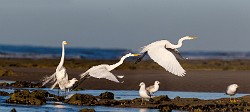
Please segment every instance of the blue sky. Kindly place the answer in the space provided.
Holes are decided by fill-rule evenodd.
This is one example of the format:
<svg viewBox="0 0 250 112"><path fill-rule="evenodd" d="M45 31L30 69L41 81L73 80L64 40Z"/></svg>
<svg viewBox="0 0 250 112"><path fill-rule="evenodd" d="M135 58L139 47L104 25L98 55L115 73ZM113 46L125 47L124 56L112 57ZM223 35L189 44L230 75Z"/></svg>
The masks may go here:
<svg viewBox="0 0 250 112"><path fill-rule="evenodd" d="M192 35L200 37L196 40L190 41L185 41L181 50L188 51L250 51L250 36L250 13L249 0L175 0L0 0L0 44L23 45L52 46L60 46L61 40L67 40L72 44L68 47L86 47L109 48L122 48L135 50L154 41L162 39L166 39L175 44L181 36Z"/></svg>

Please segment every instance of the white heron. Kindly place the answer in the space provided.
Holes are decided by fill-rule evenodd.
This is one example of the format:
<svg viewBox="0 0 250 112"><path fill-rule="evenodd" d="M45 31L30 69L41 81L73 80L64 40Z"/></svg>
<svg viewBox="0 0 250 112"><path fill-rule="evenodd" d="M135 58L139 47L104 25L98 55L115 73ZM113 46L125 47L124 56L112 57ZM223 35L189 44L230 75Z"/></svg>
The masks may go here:
<svg viewBox="0 0 250 112"><path fill-rule="evenodd" d="M154 93L158 91L160 82L158 81L156 81L155 80L154 85L152 85L146 88L147 92L148 90L151 96L154 94Z"/></svg>
<svg viewBox="0 0 250 112"><path fill-rule="evenodd" d="M50 76L46 76L42 81L43 81L42 85L44 85L48 83L49 82L54 82L58 81L57 82L61 80L66 79L67 76L68 78L65 67L63 66L64 62L65 50L64 45L68 44L68 42L64 41L62 41L62 54L60 62L56 69L56 72Z"/></svg>
<svg viewBox="0 0 250 112"><path fill-rule="evenodd" d="M93 77L96 78L104 78L109 80L112 81L119 83L120 82L116 79L119 78L123 78L123 76L116 76L109 71L111 71L122 64L126 58L134 56L138 56L141 54L135 54L129 53L125 55L120 59L120 61L116 63L111 65L105 64L103 64L91 67L91 68L84 73L80 74L81 79L86 76L88 75Z"/></svg>
<svg viewBox="0 0 250 112"><path fill-rule="evenodd" d="M178 62L176 58L182 59L186 59L182 57L177 49L178 47L179 49L182 45L182 42L185 40L191 40L196 38L198 37L187 36L180 38L177 45L172 44L167 40L160 40L152 43L146 46L144 46L140 52L141 53L145 53L134 63L136 63L140 62L145 55L148 54L152 60L157 63L164 68L165 68L166 71L168 71L173 74L181 77L185 76L186 72L182 67L179 62Z"/></svg>
<svg viewBox="0 0 250 112"><path fill-rule="evenodd" d="M150 99L151 97L151 96L148 90L146 90L145 86L146 88L146 86L144 82L142 82L138 85L140 86L139 93L139 94L142 99L141 106L143 103L144 99ZM146 105L146 102L145 103Z"/></svg>
<svg viewBox="0 0 250 112"><path fill-rule="evenodd" d="M120 61L116 63L111 65L105 64L103 64L95 66L92 67L85 72L79 75L81 80L81 82L77 82L79 83L73 87L73 89L77 87L83 80L82 78L87 77L85 76L90 76L96 78L100 78L98 79L104 78L109 80L112 81L119 83L120 83L118 79L116 78L122 78L125 76L117 76L110 72L111 71L122 64L126 58L131 57L138 56L141 54L135 54L129 53L127 54L122 57L121 57Z"/></svg>
<svg viewBox="0 0 250 112"><path fill-rule="evenodd" d="M237 91L237 88L240 87L236 84L232 84L227 87L226 95L230 95L230 102L235 102L236 102L235 97L233 101L231 100L231 96L235 95Z"/></svg>

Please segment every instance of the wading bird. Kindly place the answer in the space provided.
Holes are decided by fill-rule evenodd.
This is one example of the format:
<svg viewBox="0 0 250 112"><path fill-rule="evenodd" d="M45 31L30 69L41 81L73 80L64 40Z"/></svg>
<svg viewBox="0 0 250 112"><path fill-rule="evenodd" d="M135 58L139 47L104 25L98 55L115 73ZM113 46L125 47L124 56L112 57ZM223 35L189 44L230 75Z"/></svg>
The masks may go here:
<svg viewBox="0 0 250 112"><path fill-rule="evenodd" d="M64 41L62 41L62 54L60 62L56 69L56 72L50 76L46 76L42 81L44 82L42 84L43 86L49 82L51 82L55 84L55 82L60 82L61 80L65 80L68 75L67 75L65 67L63 66L64 62L65 50L64 45L68 44L68 42Z"/></svg>
<svg viewBox="0 0 250 112"><path fill-rule="evenodd" d="M56 80L56 82L52 85L51 89L52 89L58 84L60 89L63 91L65 91L65 98L66 96L66 91L68 90L69 93L69 88L70 88L74 85L76 81L79 81L75 78L70 79L72 80L68 80L68 76L67 74L65 78L64 76L64 78L60 80Z"/></svg>
<svg viewBox="0 0 250 112"><path fill-rule="evenodd" d="M150 92L145 89L145 84L146 83L142 82L138 85L140 86L139 93L139 94L142 99L141 105L143 105L144 98L146 101L146 99L150 99L151 97L150 93L148 93ZM146 102L145 103L146 105Z"/></svg>
<svg viewBox="0 0 250 112"><path fill-rule="evenodd" d="M144 53L141 57L137 59L136 63L140 62L145 55L148 54L150 58L160 65L161 66L167 71L168 71L173 74L181 77L185 76L186 72L182 67L179 62L178 62L176 58L182 59L186 59L184 58L183 58L177 49L178 47L179 49L182 45L182 42L185 40L191 40L196 38L198 37L186 36L180 39L179 40L177 45L172 44L167 40L160 40L152 43L146 46L144 46L140 52L140 53Z"/></svg>
<svg viewBox="0 0 250 112"><path fill-rule="evenodd" d="M158 81L156 81L155 80L154 85L152 85L146 88L147 92L148 90L151 96L154 94L154 93L158 91L160 82Z"/></svg>
<svg viewBox="0 0 250 112"><path fill-rule="evenodd" d="M236 84L232 84L228 86L227 89L227 90L225 94L230 96L230 102L235 102L236 102L235 97L233 101L231 100L231 96L235 95L237 91L237 88L240 87Z"/></svg>
<svg viewBox="0 0 250 112"><path fill-rule="evenodd" d="M95 66L92 67L85 72L79 75L82 80L77 84L73 87L73 89L75 88L82 82L87 78L92 77L101 79L102 78L109 79L107 80L113 81L119 83L120 83L118 79L116 78L122 78L125 76L117 76L110 72L111 71L122 64L126 58L131 57L138 56L141 54L135 54L129 53L125 55L120 59L120 61L116 63L111 65L105 64L103 64ZM85 78L85 79L82 78L86 77Z"/></svg>

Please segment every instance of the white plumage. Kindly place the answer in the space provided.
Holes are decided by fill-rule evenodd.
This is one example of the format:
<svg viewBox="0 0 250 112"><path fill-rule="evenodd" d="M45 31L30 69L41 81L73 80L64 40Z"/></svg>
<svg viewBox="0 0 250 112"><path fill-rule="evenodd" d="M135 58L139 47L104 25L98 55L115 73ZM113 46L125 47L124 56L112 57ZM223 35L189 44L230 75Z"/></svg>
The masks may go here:
<svg viewBox="0 0 250 112"><path fill-rule="evenodd" d="M238 87L240 87L236 84L232 84L228 86L227 89L226 93L227 95L231 95L231 96L236 94L237 90Z"/></svg>
<svg viewBox="0 0 250 112"><path fill-rule="evenodd" d="M155 80L154 85L152 85L146 88L147 92L148 90L151 96L154 94L154 93L158 91L160 82L158 81L156 81Z"/></svg>
<svg viewBox="0 0 250 112"><path fill-rule="evenodd" d="M69 88L70 88L74 85L76 81L79 81L75 78L70 79L72 80L68 80L68 76L65 77L60 80L58 80L52 85L51 89L52 89L58 84L60 89L65 91L65 93L67 88L69 92Z"/></svg>
<svg viewBox="0 0 250 112"><path fill-rule="evenodd" d="M63 66L64 62L65 50L64 45L68 44L68 42L64 41L62 41L62 54L60 62L56 69L56 72L50 76L46 76L43 80L43 85L48 84L46 83L51 82L55 83L51 86L51 90L52 89L58 84L61 90L65 90L65 97L66 95L66 89L68 89L73 86L73 85L77 80L78 79L74 78L70 80L68 80L68 75L66 71L66 68Z"/></svg>
<svg viewBox="0 0 250 112"><path fill-rule="evenodd" d="M228 86L227 89L226 94L232 96L236 94L237 90L238 87L240 87L236 84L232 84ZM231 97L230 98L230 102L232 102ZM236 102L235 98L234 97L234 102Z"/></svg>
<svg viewBox="0 0 250 112"><path fill-rule="evenodd" d="M147 91L145 87L146 87L145 83L143 82L142 82L138 85L140 86L139 93L139 94L142 99L141 106L143 103L144 99L150 99L151 97L149 91Z"/></svg>
<svg viewBox="0 0 250 112"><path fill-rule="evenodd" d="M64 41L62 41L62 54L60 62L56 69L56 72L50 76L46 76L43 80L43 84L41 85L44 85L48 83L48 82L52 82L54 83L64 79L68 76L67 75L65 67L63 67L64 62L64 58L65 54L64 45L68 44L68 42Z"/></svg>
<svg viewBox="0 0 250 112"><path fill-rule="evenodd" d="M171 44L168 40L162 40L154 42L146 46L144 46L140 52L140 53L144 53L144 55L138 59L136 63L140 61L146 53L149 55L152 60L157 63L164 68L165 68L166 71L168 71L173 74L179 76L185 76L186 72L182 67L178 61L177 61L176 57L179 58L183 59L183 57L182 57L177 49L181 47L184 40L189 40L194 39L197 37L186 36L180 39L179 40L177 45L175 45Z"/></svg>
<svg viewBox="0 0 250 112"><path fill-rule="evenodd" d="M139 54L135 54L129 53L125 55L120 59L120 61L115 64L112 65L104 64L99 65L91 67L91 68L84 73L82 74L80 74L81 79L86 76L88 75L93 77L96 78L104 78L109 80L112 81L119 83L119 80L116 78L123 78L123 76L117 76L111 73L110 71L111 71L122 64L125 59L132 56L139 56Z"/></svg>

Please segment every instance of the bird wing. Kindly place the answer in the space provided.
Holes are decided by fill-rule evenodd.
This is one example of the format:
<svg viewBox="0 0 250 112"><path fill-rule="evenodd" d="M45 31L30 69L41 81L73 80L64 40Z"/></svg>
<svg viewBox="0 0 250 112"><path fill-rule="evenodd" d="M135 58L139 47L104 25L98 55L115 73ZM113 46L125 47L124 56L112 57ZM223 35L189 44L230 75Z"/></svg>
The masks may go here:
<svg viewBox="0 0 250 112"><path fill-rule="evenodd" d="M185 59L180 53L177 49L167 48L166 49L172 53L177 59L185 60Z"/></svg>
<svg viewBox="0 0 250 112"><path fill-rule="evenodd" d="M52 90L58 83L57 80L51 87L50 89Z"/></svg>
<svg viewBox="0 0 250 112"><path fill-rule="evenodd" d="M146 93L151 99L151 95L149 91L147 90L146 89Z"/></svg>
<svg viewBox="0 0 250 112"><path fill-rule="evenodd" d="M150 92L152 92L149 90L151 90L155 87L152 85L146 88L146 90Z"/></svg>
<svg viewBox="0 0 250 112"><path fill-rule="evenodd" d="M55 75L57 74L55 73L50 76L45 76L42 80L43 84L42 82L42 86L43 86L49 82L55 82L56 78Z"/></svg>
<svg viewBox="0 0 250 112"><path fill-rule="evenodd" d="M119 83L119 82L115 75L114 75L105 68L104 67L102 68L96 69L93 71L89 71L89 75L96 78L104 78L115 82Z"/></svg>
<svg viewBox="0 0 250 112"><path fill-rule="evenodd" d="M148 50L148 54L151 58L152 59L161 66L171 73L178 76L185 76L185 71L177 60L175 56L169 51L164 47L155 47L154 49L150 49Z"/></svg>

